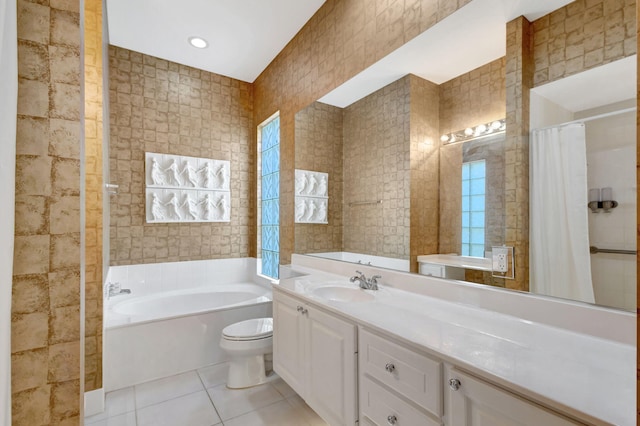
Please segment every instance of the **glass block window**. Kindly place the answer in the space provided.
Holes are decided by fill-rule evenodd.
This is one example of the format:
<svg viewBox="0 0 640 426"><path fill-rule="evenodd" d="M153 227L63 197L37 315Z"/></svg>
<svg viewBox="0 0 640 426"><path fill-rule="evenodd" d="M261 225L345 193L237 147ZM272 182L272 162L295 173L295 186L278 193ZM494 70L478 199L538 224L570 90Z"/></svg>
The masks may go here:
<svg viewBox="0 0 640 426"><path fill-rule="evenodd" d="M462 163L462 246L461 254L464 256L484 257L485 243L485 208L486 186L486 164L485 160Z"/></svg>
<svg viewBox="0 0 640 426"><path fill-rule="evenodd" d="M279 275L279 191L280 147L279 116L260 127L260 163L259 167L261 212L260 216L261 234L261 259L263 275L277 279Z"/></svg>

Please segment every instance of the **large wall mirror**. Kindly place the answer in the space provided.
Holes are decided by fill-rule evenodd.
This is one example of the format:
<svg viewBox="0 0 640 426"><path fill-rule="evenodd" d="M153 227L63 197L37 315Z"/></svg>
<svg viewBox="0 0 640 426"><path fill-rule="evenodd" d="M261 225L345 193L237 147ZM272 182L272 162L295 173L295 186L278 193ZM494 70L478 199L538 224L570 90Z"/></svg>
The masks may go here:
<svg viewBox="0 0 640 426"><path fill-rule="evenodd" d="M530 177L531 202L523 208L529 208L530 260L525 281L520 275L518 286L511 285L509 273L496 272L495 255L509 239L506 217L522 206L515 206L505 189L512 185L514 154L506 149L505 24L513 14L526 16L532 22L569 2L549 1L547 10L526 11L532 5L519 5L500 18L478 19L480 11L465 7L420 36L296 114L295 169L328 174L326 219L317 224L301 221L295 225L295 252L460 280L566 298L618 309L633 310L636 302L636 209L635 164L636 152L635 101L636 61L633 55L532 88L530 105L531 151L528 168L516 172ZM605 201L616 201L617 208L602 208ZM459 34L462 27L467 29L463 37ZM508 262L514 257L506 250Z"/></svg>

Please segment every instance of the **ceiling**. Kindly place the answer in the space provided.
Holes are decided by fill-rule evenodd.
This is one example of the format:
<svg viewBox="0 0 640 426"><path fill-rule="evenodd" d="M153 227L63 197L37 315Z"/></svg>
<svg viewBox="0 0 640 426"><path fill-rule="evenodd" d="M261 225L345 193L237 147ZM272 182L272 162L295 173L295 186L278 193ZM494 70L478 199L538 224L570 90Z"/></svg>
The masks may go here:
<svg viewBox="0 0 640 426"><path fill-rule="evenodd" d="M247 82L253 82L268 65L322 5L325 0L127 0L106 0L108 28L108 38L110 44ZM190 36L203 37L210 45L204 49L193 48L188 42Z"/></svg>
<svg viewBox="0 0 640 426"><path fill-rule="evenodd" d="M109 43L121 47L252 83L322 5L325 0L151 0L106 0ZM325 97L320 101L341 107L346 106L409 73L414 74L438 84L442 83L505 55L506 23L522 14L531 21L567 4L573 0L474 0L359 74ZM206 49L196 49L187 42L190 36L200 36L210 43Z"/></svg>

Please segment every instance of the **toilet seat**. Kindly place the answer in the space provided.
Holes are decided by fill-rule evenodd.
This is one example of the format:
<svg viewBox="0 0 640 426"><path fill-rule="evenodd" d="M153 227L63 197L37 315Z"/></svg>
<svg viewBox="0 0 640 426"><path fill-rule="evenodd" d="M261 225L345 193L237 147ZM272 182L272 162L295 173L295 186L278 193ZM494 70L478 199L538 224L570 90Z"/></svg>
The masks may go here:
<svg viewBox="0 0 640 426"><path fill-rule="evenodd" d="M235 341L248 341L265 339L272 337L273 331L273 318L259 318L239 322L231 325L224 328L222 333L223 339Z"/></svg>

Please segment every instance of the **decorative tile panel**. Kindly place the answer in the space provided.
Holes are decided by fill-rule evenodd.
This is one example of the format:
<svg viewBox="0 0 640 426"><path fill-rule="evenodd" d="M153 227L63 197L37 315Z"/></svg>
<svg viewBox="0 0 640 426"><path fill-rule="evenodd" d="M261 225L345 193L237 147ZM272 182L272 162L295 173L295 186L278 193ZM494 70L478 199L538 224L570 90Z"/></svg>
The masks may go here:
<svg viewBox="0 0 640 426"><path fill-rule="evenodd" d="M152 153L145 153L146 174L146 219L148 223L191 222L229 222L231 202L229 181L230 171L230 162L219 160Z"/></svg>
<svg viewBox="0 0 640 426"><path fill-rule="evenodd" d="M295 223L315 223L328 224L328 185L329 177L328 173L295 169Z"/></svg>

